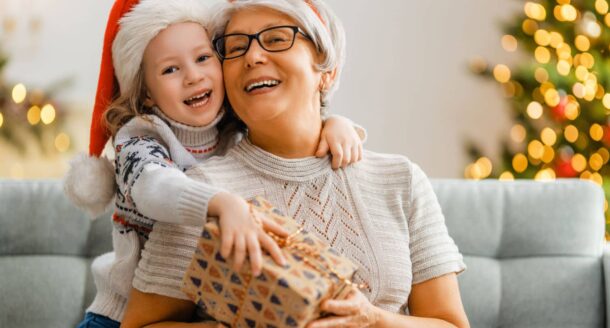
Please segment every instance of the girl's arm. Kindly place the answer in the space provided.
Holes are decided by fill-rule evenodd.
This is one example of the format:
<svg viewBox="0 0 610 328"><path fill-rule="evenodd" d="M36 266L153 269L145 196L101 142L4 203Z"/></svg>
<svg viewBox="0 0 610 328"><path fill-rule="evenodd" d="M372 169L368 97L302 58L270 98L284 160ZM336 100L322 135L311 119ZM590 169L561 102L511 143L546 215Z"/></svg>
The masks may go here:
<svg viewBox="0 0 610 328"><path fill-rule="evenodd" d="M170 158L168 149L154 137L133 137L116 146L116 165L117 183L120 193L128 203L132 203L140 213L155 221L182 224L201 225L207 217L209 201L223 189L190 179Z"/></svg>

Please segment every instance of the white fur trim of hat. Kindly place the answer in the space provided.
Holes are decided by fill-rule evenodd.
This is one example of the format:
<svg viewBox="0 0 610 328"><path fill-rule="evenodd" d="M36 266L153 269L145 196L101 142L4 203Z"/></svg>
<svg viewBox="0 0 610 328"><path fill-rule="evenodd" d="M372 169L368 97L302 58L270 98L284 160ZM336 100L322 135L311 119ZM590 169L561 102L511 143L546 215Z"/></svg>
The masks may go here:
<svg viewBox="0 0 610 328"><path fill-rule="evenodd" d="M135 85L135 77L140 69L144 51L152 39L171 24L190 22L200 23L206 29L210 21L210 14L208 8L204 5L203 0L143 0L120 20L120 27L112 46L112 55L115 74L118 81L121 93L129 93Z"/></svg>

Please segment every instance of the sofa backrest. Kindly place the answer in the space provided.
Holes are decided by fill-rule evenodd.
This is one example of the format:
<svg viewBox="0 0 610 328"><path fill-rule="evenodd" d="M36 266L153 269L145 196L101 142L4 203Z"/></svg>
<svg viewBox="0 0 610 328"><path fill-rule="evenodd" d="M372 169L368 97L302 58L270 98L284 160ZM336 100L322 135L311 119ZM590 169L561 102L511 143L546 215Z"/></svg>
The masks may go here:
<svg viewBox="0 0 610 328"><path fill-rule="evenodd" d="M84 310L90 303L95 291L90 272L90 260L98 255L111 250L111 226L109 218L92 221L83 212L72 206L63 194L61 182L56 180L36 181L0 180L0 327L74 327L83 318Z"/></svg>
<svg viewBox="0 0 610 328"><path fill-rule="evenodd" d="M433 180L433 186L443 210L449 231L464 256L468 269L458 277L463 301L472 327L602 327L605 320L605 301L604 282L601 257L604 245L604 197L602 189L591 182L579 180L561 180L551 183L528 181L501 182L496 181Z"/></svg>
<svg viewBox="0 0 610 328"><path fill-rule="evenodd" d="M593 183L576 180L561 180L551 184L528 181L504 182L492 181L432 180L433 185L443 209L449 231L464 255L468 269L458 277L464 305L473 328L486 327L602 327L605 319L605 302L601 258L604 232L603 191ZM60 180L22 181L0 180L0 304L0 327L74 327L81 319L95 292L90 272L90 262L95 256L111 250L111 224L107 216L93 221L69 203L63 194Z"/></svg>

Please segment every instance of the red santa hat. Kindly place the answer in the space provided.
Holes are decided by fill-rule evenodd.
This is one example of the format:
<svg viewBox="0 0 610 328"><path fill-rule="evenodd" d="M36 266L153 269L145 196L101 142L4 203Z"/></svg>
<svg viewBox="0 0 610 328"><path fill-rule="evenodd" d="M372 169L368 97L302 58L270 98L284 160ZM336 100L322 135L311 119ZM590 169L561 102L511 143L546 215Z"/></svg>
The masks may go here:
<svg viewBox="0 0 610 328"><path fill-rule="evenodd" d="M102 120L108 106L119 93L130 93L136 86L136 77L140 69L144 51L152 39L160 32L172 24L186 22L195 22L205 27L209 22L209 13L202 0L116 0L110 12L105 32L100 71L90 131L89 156L82 154L78 155L71 161L69 170L64 179L64 192L74 204L90 213L94 217L102 213L111 203L116 191L113 164L106 158L100 157L111 134Z"/></svg>

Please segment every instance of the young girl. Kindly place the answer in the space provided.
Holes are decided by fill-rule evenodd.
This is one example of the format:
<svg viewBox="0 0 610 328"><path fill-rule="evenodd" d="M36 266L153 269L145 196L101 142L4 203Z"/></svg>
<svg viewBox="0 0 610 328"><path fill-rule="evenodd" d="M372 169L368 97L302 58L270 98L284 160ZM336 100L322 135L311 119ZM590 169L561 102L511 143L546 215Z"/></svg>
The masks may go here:
<svg viewBox="0 0 610 328"><path fill-rule="evenodd" d="M184 174L184 169L233 145L240 135L235 117L223 105L225 95L220 62L214 54L205 28L208 21L207 11L200 0L145 0L139 1L117 0L111 12L105 38L105 48L93 119L90 155L99 156L110 134L113 138L116 156L113 178L117 186L107 185L102 173L112 167L109 163L93 158L82 158L74 163L66 179L66 193L78 204L93 212L103 210L107 199L116 193L112 235L114 252L99 256L91 266L98 293L79 327L118 327L123 315L135 269L143 246L155 221L161 221L182 224L201 225L208 216L218 216L221 229L221 253L223 257L233 256L236 271L248 255L254 275L260 273L262 262L261 247L267 250L277 263L284 264L284 259L277 245L263 230L270 230L283 235L282 229L271 222L263 221L261 226L251 218L247 202L242 198L223 191L221 187L204 184L191 179ZM360 159L361 141L350 120L334 117L325 122L319 153L324 156L331 144L335 167ZM115 88L113 78L118 82L118 95L110 94ZM266 81L256 81L261 89L266 87ZM112 96L113 100L106 110L104 105ZM112 43L112 66L108 53ZM92 166L103 169L96 173Z"/></svg>

